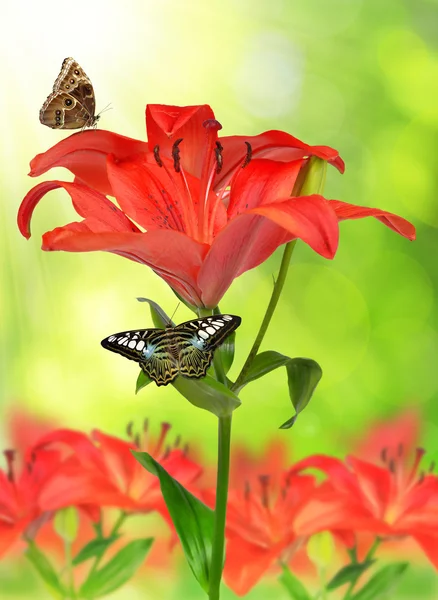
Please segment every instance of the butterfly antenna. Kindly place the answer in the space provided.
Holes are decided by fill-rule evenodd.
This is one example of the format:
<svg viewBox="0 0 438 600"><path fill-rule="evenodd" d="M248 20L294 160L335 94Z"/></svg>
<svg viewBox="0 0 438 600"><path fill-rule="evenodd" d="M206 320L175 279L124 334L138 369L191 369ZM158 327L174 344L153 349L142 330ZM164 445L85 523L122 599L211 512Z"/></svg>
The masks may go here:
<svg viewBox="0 0 438 600"><path fill-rule="evenodd" d="M102 115L103 113L113 109L113 107L111 107L111 103L108 104L108 105L101 110L98 114L98 116Z"/></svg>
<svg viewBox="0 0 438 600"><path fill-rule="evenodd" d="M178 302L178 303L171 317L170 316L169 324L171 324L174 316L181 303L182 302Z"/></svg>

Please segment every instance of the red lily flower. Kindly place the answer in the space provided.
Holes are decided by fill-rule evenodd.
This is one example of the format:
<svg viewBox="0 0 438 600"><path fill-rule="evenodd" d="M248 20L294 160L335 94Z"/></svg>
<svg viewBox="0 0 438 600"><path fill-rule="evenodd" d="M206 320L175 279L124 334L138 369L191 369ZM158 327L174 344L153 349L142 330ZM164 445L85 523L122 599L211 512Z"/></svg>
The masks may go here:
<svg viewBox="0 0 438 600"><path fill-rule="evenodd" d="M25 533L30 537L34 536L39 528L51 515L43 511L39 504L39 497L53 471L59 465L59 455L55 452L47 451L34 452L30 458L22 466L18 473L14 466L15 452L7 449L4 453L7 463L6 471L0 469L0 557L4 555L19 538Z"/></svg>
<svg viewBox="0 0 438 600"><path fill-rule="evenodd" d="M157 511L167 517L167 512L160 490L158 479L144 470L131 454L130 450L148 450L172 476L180 481L183 485L188 486L201 474L201 468L187 457L184 451L175 446L171 448L164 444L170 425L163 423L159 440L155 444L148 440L146 425L142 439L136 435L130 442L108 435L96 429L89 437L81 432L64 429L57 430L43 437L39 442L37 448L54 448L63 450L63 463L58 475L51 480L40 495L40 503L47 510L55 510L69 505L114 506L131 513Z"/></svg>
<svg viewBox="0 0 438 600"><path fill-rule="evenodd" d="M394 453L385 448L380 455L384 466L378 465L350 456L345 463L338 459L322 455L308 457L294 466L293 473L308 468L319 469L326 473L329 479L321 486L327 498L335 497L341 502L337 511L335 504L331 504L333 527L350 532L367 531L388 540L409 536L417 542L434 566L438 569L438 477L418 470L425 450L417 449L413 463L409 463L401 445ZM302 511L301 519L306 520L306 508Z"/></svg>
<svg viewBox="0 0 438 600"><path fill-rule="evenodd" d="M65 166L77 176L74 184L58 181L44 182L34 187L24 199L19 210L18 223L21 233L29 239L32 212L39 201L48 191L62 187L70 194L76 211L85 220L54 229L43 236L43 249L79 252L103 250L115 253L149 266L191 305L215 307L235 277L265 261L279 245L299 237L325 258L334 258L338 243L338 220L374 216L400 234L413 240L416 235L413 226L402 218L384 211L327 200L317 195L295 198L290 195L307 157L314 155L330 162L342 171L343 163L335 150L322 146L311 147L281 131L271 131L246 139L240 136L217 138L221 127L208 105L184 108L153 105L147 107L148 144L103 131L91 131L73 135L32 161L30 175L38 175L55 166ZM105 193L115 197L120 209L107 199Z"/></svg>

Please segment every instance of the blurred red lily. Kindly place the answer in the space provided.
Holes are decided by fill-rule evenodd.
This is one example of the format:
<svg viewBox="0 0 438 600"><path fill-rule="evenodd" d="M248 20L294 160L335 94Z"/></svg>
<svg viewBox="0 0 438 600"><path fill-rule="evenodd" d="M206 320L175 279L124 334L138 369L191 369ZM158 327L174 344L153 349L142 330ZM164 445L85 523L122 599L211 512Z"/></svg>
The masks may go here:
<svg viewBox="0 0 438 600"><path fill-rule="evenodd" d="M198 306L215 307L235 277L265 261L277 247L295 238L301 239L325 258L334 258L338 243L338 221L373 216L403 236L414 240L415 231L412 225L400 217L384 211L326 200L320 195L290 197L298 176L309 157L313 155L328 161L342 172L344 165L336 151L326 146L310 146L282 131L269 131L253 137L233 136L217 138L221 127L209 106L182 107L151 105L146 108L148 144L104 131L90 131L73 135L32 160L30 175L37 176L56 166L65 166L76 175L75 182L49 181L35 186L24 198L18 213L18 224L22 234L29 239L31 217L36 204L50 190L63 187L71 196L74 207L83 220L58 228L43 235L43 249L79 252L102 250L112 252L149 266L189 303ZM118 206L106 198L105 193L116 198Z"/></svg>
<svg viewBox="0 0 438 600"><path fill-rule="evenodd" d="M399 445L395 452L389 448L384 448L381 453L382 466L350 456L345 462L332 457L321 455L312 456L301 461L294 466L293 473L310 468L322 470L329 477L322 487L331 510L333 527L347 532L347 540L350 534L360 530L372 533L384 540L409 536L416 540L434 566L438 569L438 477L420 470L420 463L425 451L417 448L413 462L407 459L403 446ZM329 502L330 497L340 500L339 508ZM306 520L306 507L301 515L301 519ZM354 543L354 536L350 536L350 540Z"/></svg>
<svg viewBox="0 0 438 600"><path fill-rule="evenodd" d="M0 557L4 555L15 542L24 534L32 538L37 532L40 526L51 517L50 513L45 513L41 508L39 502L40 495L44 487L59 463L58 453L45 451L35 452L22 465L18 470L15 463L15 451L7 449L4 453L6 458L7 466L6 470L0 470Z"/></svg>
<svg viewBox="0 0 438 600"><path fill-rule="evenodd" d="M86 505L99 507L110 506L117 507L129 513L158 511L167 517L167 512L160 490L158 479L144 470L131 454L131 450L148 450L152 455L170 474L184 485L189 486L201 473L201 467L186 457L186 452L177 447L170 448L165 442L170 425L163 423L159 439L155 441L149 439L146 426L141 436L133 436L130 442L94 430L90 436L78 431L63 429L56 430L43 437L39 442L37 448L54 448L63 452L63 463L59 473L48 482L40 496L40 503L47 510L54 510L71 505Z"/></svg>

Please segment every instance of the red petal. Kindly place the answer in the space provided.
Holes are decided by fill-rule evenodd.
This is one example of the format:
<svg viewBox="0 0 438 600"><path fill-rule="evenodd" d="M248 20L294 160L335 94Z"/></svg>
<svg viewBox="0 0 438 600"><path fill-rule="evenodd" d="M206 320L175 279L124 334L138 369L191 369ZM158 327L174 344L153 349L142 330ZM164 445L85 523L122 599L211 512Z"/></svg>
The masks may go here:
<svg viewBox="0 0 438 600"><path fill-rule="evenodd" d="M226 583L237 595L242 596L248 593L251 588L258 582L276 559L279 558L283 546L276 546L269 548L264 548L246 541L241 538L233 536L228 540L224 573L224 578Z"/></svg>
<svg viewBox="0 0 438 600"><path fill-rule="evenodd" d="M115 483L123 492L127 492L134 473L137 462L130 451L137 448L133 444L112 436L105 434L97 429L92 432L92 438L97 442L107 469Z"/></svg>
<svg viewBox="0 0 438 600"><path fill-rule="evenodd" d="M336 251L338 240L338 226L335 214L321 195L288 199L256 208L231 220L215 239L201 269L198 280L202 293L202 300L206 306L215 306L236 277L266 260L278 246L295 238L300 238L324 257L332 258Z"/></svg>
<svg viewBox="0 0 438 600"><path fill-rule="evenodd" d="M180 159L184 170L200 178L201 174L205 147L206 133L203 123L207 120L216 118L209 105L190 106L184 107L153 104L146 106L146 122L149 147L152 151L157 145L161 156L172 158L172 146L176 140L182 138Z"/></svg>
<svg viewBox="0 0 438 600"><path fill-rule="evenodd" d="M29 518L19 520L16 524L10 525L0 522L0 558L2 558L7 552L21 536L21 535L29 523L31 518Z"/></svg>
<svg viewBox="0 0 438 600"><path fill-rule="evenodd" d="M66 228L58 228L43 235L43 249L49 251L60 250L72 252L85 252L101 250L116 253L151 267L156 272L165 279L174 282L171 286L191 304L200 305L200 292L197 285L197 276L208 247L195 241L182 233L169 230L155 230L144 233L91 233L70 231Z"/></svg>
<svg viewBox="0 0 438 600"><path fill-rule="evenodd" d="M70 194L74 207L80 216L87 218L91 218L94 227L89 228L96 231L139 231L137 227L111 202L103 195L81 184L58 181L47 181L39 184L31 189L24 198L19 208L17 220L19 229L23 236L29 239L31 234L30 229L30 223L33 212L37 204L45 194L54 189L63 188Z"/></svg>
<svg viewBox="0 0 438 600"><path fill-rule="evenodd" d="M74 134L58 143L47 151L36 156L30 163L31 168L30 176L39 176L54 167L64 167L68 169L77 177L95 189L105 194L112 195L111 187L108 180L106 169L106 158L108 154L112 154L116 157L121 159L133 154L148 151L147 143L103 130L90 130Z"/></svg>
<svg viewBox="0 0 438 600"><path fill-rule="evenodd" d="M199 184L193 190L193 178L187 174L186 180L192 189L188 190L185 182L181 175L175 172L166 159L162 160L162 168L157 164L153 156L149 154L142 154L125 161L115 161L110 157L108 161L108 175L117 201L123 211L144 228L148 230L163 228L191 233L196 224L195 216L196 204L192 201L192 197L199 201Z"/></svg>
<svg viewBox="0 0 438 600"><path fill-rule="evenodd" d="M412 537L414 537L425 553L435 568L438 571L438 536L422 534L416 534Z"/></svg>
<svg viewBox="0 0 438 600"><path fill-rule="evenodd" d="M379 209L353 205L336 200L329 200L330 204L340 221L347 219L357 219L371 216L376 218L388 227L397 233L411 240L415 240L416 236L415 228L410 222L399 216Z"/></svg>
<svg viewBox="0 0 438 600"><path fill-rule="evenodd" d="M303 162L299 160L290 162L283 162L259 159L251 161L244 169L240 169L232 184L228 211L228 215L230 219L247 210L291 196L292 191Z"/></svg>
<svg viewBox="0 0 438 600"><path fill-rule="evenodd" d="M377 518L383 518L390 499L391 487L391 474L389 470L353 457L348 457L348 462L352 467L356 475L363 500L367 502L367 506Z"/></svg>
<svg viewBox="0 0 438 600"><path fill-rule="evenodd" d="M276 130L270 130L256 136L231 136L219 138L223 147L224 167L216 179L214 188L218 189L226 184L235 170L241 166L247 152L246 142L250 143L252 150L252 158L267 158L282 161L292 161L314 155L328 161L342 173L344 172L344 163L336 150L326 146L310 146L285 132Z"/></svg>

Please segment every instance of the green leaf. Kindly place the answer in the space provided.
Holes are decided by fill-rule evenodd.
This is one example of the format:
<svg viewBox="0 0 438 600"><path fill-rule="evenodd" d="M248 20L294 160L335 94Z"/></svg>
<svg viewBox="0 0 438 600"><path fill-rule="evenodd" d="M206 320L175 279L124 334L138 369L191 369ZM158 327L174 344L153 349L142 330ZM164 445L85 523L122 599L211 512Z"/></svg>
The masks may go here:
<svg viewBox="0 0 438 600"><path fill-rule="evenodd" d="M360 563L353 563L341 568L333 577L330 581L326 586L327 590L332 590L337 588L347 583L355 582L360 576L363 573L372 565L375 563L375 560L370 560Z"/></svg>
<svg viewBox="0 0 438 600"><path fill-rule="evenodd" d="M303 358L291 358L274 351L265 351L256 356L238 391L240 391L247 384L260 378L274 370L282 366L286 367L288 379L289 395L296 413L279 427L281 429L287 429L293 426L299 413L306 407L310 400L316 387L322 376L322 370L318 363L311 359Z"/></svg>
<svg viewBox="0 0 438 600"><path fill-rule="evenodd" d="M153 381L149 378L143 370L140 370L136 383L136 388L135 392L136 394L142 389L148 385Z"/></svg>
<svg viewBox="0 0 438 600"><path fill-rule="evenodd" d="M144 452L130 451L145 469L159 478L161 491L183 548L188 563L193 573L203 589L208 593L209 579L209 567L211 560L213 531L214 525L214 512L183 487L180 483L170 476L165 469L148 454Z"/></svg>
<svg viewBox="0 0 438 600"><path fill-rule="evenodd" d="M80 589L80 596L87 598L95 598L109 594L120 587L129 580L144 561L147 554L153 542L152 538L131 541L123 548L106 564L100 569L91 573L83 584Z"/></svg>
<svg viewBox="0 0 438 600"><path fill-rule="evenodd" d="M147 302L150 306L150 310L153 322L156 328L163 329L170 324L173 326L175 325L168 316L165 312L157 303L152 300L143 297L139 297L136 299L140 302Z"/></svg>
<svg viewBox="0 0 438 600"><path fill-rule="evenodd" d="M25 555L32 564L55 597L64 598L66 595L66 591L54 568L47 558L38 548L34 542L29 541L27 550L25 551Z"/></svg>
<svg viewBox="0 0 438 600"><path fill-rule="evenodd" d="M58 510L54 519L54 528L57 534L65 541L71 543L76 539L79 521L77 511L75 507L71 506Z"/></svg>
<svg viewBox="0 0 438 600"><path fill-rule="evenodd" d="M241 402L237 396L228 388L208 374L205 378L198 380L179 377L172 384L179 393L195 406L206 410L214 414L219 417L227 416L240 406Z"/></svg>
<svg viewBox="0 0 438 600"><path fill-rule="evenodd" d="M112 536L107 538L97 538L86 544L77 554L72 561L73 565L77 565L91 558L101 558L108 547L115 541L120 537L118 536Z"/></svg>
<svg viewBox="0 0 438 600"><path fill-rule="evenodd" d="M352 600L378 600L387 596L392 591L407 568L410 563L404 562L400 562L398 563L390 564L385 566L372 576L370 580L353 596Z"/></svg>
<svg viewBox="0 0 438 600"><path fill-rule="evenodd" d="M311 600L311 597L304 587L302 583L294 576L290 570L286 565L282 565L282 573L279 578L279 582L283 585L288 592L290 596L293 600Z"/></svg>

